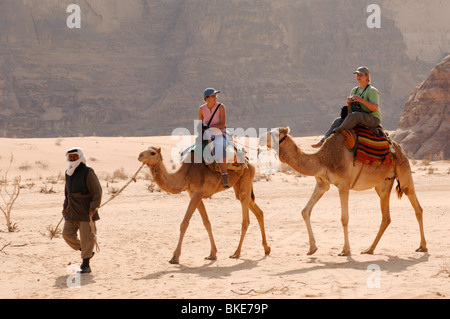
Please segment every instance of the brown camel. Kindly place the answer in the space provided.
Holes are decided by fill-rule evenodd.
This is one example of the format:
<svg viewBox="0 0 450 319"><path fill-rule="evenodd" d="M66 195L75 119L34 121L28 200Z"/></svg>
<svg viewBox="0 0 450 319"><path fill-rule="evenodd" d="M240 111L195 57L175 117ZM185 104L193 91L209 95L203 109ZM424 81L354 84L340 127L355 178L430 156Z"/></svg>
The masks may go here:
<svg viewBox="0 0 450 319"><path fill-rule="evenodd" d="M214 194L223 190L220 173L214 172L201 163L196 163L192 157L190 163L183 162L180 168L175 172L169 173L164 165L160 147L151 147L139 154L138 160L148 166L155 181L161 189L167 192L176 194L186 190L191 198L183 220L180 226L180 234L178 244L169 263L178 264L181 251L182 242L190 220L195 210L198 209L205 227L209 236L211 247L210 255L204 259L211 260L216 260L216 255L217 251L213 236L210 222L202 199L211 197ZM244 238L250 222L249 217L249 208L255 215L259 224L262 236L262 242L266 256L270 253L270 248L267 243L265 233L263 212L255 202L253 190L253 180L255 173L255 168L249 163L246 168L235 171L229 171L229 176L230 186L234 188L236 198L241 202L243 219L242 223L240 240L236 252L229 257L239 259Z"/></svg>
<svg viewBox="0 0 450 319"><path fill-rule="evenodd" d="M260 137L260 145L266 145L270 148L277 148L280 161L289 165L302 174L316 177L316 185L312 195L302 212L307 227L309 238L309 248L308 255L314 254L317 249L311 225L310 218L313 207L332 184L338 187L341 205L341 220L344 232L344 245L340 256L347 256L351 255L348 233L348 223L349 219L348 204L349 190L359 191L374 188L379 196L382 215L381 225L374 241L370 247L361 253L365 254L373 254L377 244L391 221L389 207L390 194L395 178L399 182L396 188L399 199L403 193L407 195L415 211L420 231L420 247L415 251L422 252L427 252L426 242L424 235L422 215L423 211L416 196L409 161L399 144L392 142L395 149L392 157L393 165L372 166L358 161L354 163L352 154L344 144L344 138L342 134L334 134L326 140L320 150L312 154L305 154L296 144L289 134L289 127L274 129Z"/></svg>

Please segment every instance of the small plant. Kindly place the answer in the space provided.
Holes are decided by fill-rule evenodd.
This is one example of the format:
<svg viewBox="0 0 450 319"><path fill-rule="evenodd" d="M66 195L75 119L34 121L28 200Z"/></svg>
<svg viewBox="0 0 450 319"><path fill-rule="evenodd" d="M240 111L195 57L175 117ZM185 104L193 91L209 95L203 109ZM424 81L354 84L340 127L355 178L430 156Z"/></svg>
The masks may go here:
<svg viewBox="0 0 450 319"><path fill-rule="evenodd" d="M159 190L158 189L158 188L156 184L152 179L149 184L147 186L147 190L152 193Z"/></svg>
<svg viewBox="0 0 450 319"><path fill-rule="evenodd" d="M18 168L21 170L25 171L31 169L31 167L32 167L30 163L26 162L23 162Z"/></svg>
<svg viewBox="0 0 450 319"><path fill-rule="evenodd" d="M57 238L61 236L62 234L62 230L60 229L58 229L59 223L58 226L55 227L51 225L48 225L45 232L41 232L42 235L51 239L53 238Z"/></svg>
<svg viewBox="0 0 450 319"><path fill-rule="evenodd" d="M111 186L113 187L108 187L108 192L109 194L114 196L119 192L119 188L117 187Z"/></svg>
<svg viewBox="0 0 450 319"><path fill-rule="evenodd" d="M15 177L12 185L9 184L7 177L8 172L11 166L13 160L13 156L11 155L9 166L5 173L0 182L0 196L4 204L0 205L0 209L4 214L6 221L6 225L9 232L14 232L18 230L17 224L11 222L11 214L13 206L18 197L20 193L20 185L21 177L19 176Z"/></svg>
<svg viewBox="0 0 450 319"><path fill-rule="evenodd" d="M41 187L40 192L40 193L45 194L52 194L57 192L53 189L53 186L50 188L49 189L47 185L45 185Z"/></svg>
<svg viewBox="0 0 450 319"><path fill-rule="evenodd" d="M128 178L127 174L126 173L124 168L122 166L120 169L116 169L113 173L113 178L121 179L123 180Z"/></svg>

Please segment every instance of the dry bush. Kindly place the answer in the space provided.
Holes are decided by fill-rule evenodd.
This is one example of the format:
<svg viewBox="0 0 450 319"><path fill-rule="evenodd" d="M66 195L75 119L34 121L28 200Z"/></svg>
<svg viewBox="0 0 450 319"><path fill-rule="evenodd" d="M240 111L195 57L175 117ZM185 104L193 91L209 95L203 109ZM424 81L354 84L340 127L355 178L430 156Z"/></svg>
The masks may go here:
<svg viewBox="0 0 450 319"><path fill-rule="evenodd" d="M262 180L269 181L271 180L271 175L267 174L256 174L255 173L254 182L258 182Z"/></svg>
<svg viewBox="0 0 450 319"><path fill-rule="evenodd" d="M119 191L119 188L117 187L113 187L115 186L109 187L107 185L108 189L108 194L112 195L116 195Z"/></svg>
<svg viewBox="0 0 450 319"><path fill-rule="evenodd" d="M60 138L56 140L55 143L56 146L61 146L61 144L63 140L63 139Z"/></svg>
<svg viewBox="0 0 450 319"><path fill-rule="evenodd" d="M59 224L55 227L51 225L48 225L45 232L40 232L43 236L48 237L51 239L54 238L59 238L62 234L62 230L58 228Z"/></svg>
<svg viewBox="0 0 450 319"><path fill-rule="evenodd" d="M56 176L51 176L46 178L46 182L47 181L52 184L57 184L60 180L64 180L64 178L61 172L59 172L58 176L54 177Z"/></svg>
<svg viewBox="0 0 450 319"><path fill-rule="evenodd" d="M58 193L53 189L53 185L50 189L45 183L45 185L41 187L40 192L40 193L45 194L49 194Z"/></svg>
<svg viewBox="0 0 450 319"><path fill-rule="evenodd" d="M20 170L24 170L25 171L31 169L32 166L31 165L29 162L24 162L18 167Z"/></svg>
<svg viewBox="0 0 450 319"><path fill-rule="evenodd" d="M46 170L47 170L49 166L48 162L44 161L35 161L35 163L38 167L39 168Z"/></svg>
<svg viewBox="0 0 450 319"><path fill-rule="evenodd" d="M152 179L148 185L147 183L147 190L152 193L155 192L160 192L162 191L156 183L155 183Z"/></svg>
<svg viewBox="0 0 450 319"><path fill-rule="evenodd" d="M115 178L124 180L128 178L128 175L126 173L124 168L122 166L120 169L116 169L113 173L113 178Z"/></svg>
<svg viewBox="0 0 450 319"><path fill-rule="evenodd" d="M11 166L13 160L13 156L11 155L9 166L2 178L0 182L0 196L3 202L4 203L0 205L0 209L3 213L5 217L6 221L6 225L9 232L14 232L18 230L17 223L12 223L11 218L11 214L13 206L18 197L20 193L20 186L21 176L15 176L14 181L10 186L7 176L9 170Z"/></svg>
<svg viewBox="0 0 450 319"><path fill-rule="evenodd" d="M432 160L435 161L440 161L445 159L444 152L445 151L440 151L439 153L435 154L432 155Z"/></svg>

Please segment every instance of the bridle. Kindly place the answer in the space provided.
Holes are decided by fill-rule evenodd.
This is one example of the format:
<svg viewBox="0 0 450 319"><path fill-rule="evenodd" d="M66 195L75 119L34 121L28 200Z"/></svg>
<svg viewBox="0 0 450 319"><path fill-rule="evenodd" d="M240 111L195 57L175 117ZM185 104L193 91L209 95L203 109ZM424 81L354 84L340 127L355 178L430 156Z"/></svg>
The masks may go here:
<svg viewBox="0 0 450 319"><path fill-rule="evenodd" d="M286 139L288 135L287 133L283 138L278 141L278 145L279 145L286 140ZM271 132L270 130L271 138L274 142L276 140L274 135L272 130Z"/></svg>

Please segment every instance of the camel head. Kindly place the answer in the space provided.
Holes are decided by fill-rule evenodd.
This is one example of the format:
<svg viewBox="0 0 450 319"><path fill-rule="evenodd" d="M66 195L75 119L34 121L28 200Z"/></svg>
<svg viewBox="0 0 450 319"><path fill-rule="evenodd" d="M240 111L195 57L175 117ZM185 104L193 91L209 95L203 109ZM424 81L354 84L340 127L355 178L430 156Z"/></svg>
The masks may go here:
<svg viewBox="0 0 450 319"><path fill-rule="evenodd" d="M280 141L289 134L291 128L287 127L278 127L260 136L259 141L259 145L261 146L265 146L268 148L274 148L278 147Z"/></svg>
<svg viewBox="0 0 450 319"><path fill-rule="evenodd" d="M144 151L139 154L138 160L144 164L151 166L153 166L157 164L162 158L161 153L161 148L159 147L149 147L148 149Z"/></svg>

